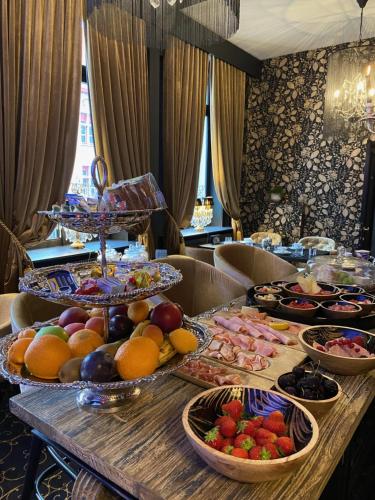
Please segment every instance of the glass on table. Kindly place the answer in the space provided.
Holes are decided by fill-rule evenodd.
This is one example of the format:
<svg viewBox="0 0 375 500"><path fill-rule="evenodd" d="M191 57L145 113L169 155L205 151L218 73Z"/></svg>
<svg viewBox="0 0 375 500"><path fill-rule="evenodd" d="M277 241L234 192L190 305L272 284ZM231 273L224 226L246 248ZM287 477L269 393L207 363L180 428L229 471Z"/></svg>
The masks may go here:
<svg viewBox="0 0 375 500"><path fill-rule="evenodd" d="M232 243L233 239L231 236L226 236L224 240L224 244Z"/></svg>
<svg viewBox="0 0 375 500"><path fill-rule="evenodd" d="M308 258L310 259L316 256L317 254L317 249L313 247L308 249Z"/></svg>

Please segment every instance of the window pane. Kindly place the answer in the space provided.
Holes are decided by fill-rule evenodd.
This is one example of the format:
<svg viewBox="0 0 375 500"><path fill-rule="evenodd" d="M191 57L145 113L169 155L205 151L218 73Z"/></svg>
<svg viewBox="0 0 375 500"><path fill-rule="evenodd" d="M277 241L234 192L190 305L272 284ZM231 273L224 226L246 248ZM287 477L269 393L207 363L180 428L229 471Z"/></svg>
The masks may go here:
<svg viewBox="0 0 375 500"><path fill-rule="evenodd" d="M204 198L207 194L207 181L208 159L208 116L205 117L203 136L203 140L201 156L199 172L198 188L197 195L198 198Z"/></svg>

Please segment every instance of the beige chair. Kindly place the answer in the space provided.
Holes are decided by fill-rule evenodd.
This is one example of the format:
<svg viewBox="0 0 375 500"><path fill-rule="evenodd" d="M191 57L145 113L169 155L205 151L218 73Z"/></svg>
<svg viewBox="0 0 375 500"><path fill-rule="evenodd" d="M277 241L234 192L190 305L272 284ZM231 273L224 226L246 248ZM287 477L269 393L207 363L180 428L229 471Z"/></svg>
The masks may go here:
<svg viewBox="0 0 375 500"><path fill-rule="evenodd" d="M271 238L273 247L274 246L279 245L281 245L282 239L281 235L272 231L266 231L262 232L257 232L252 234L251 237L254 243L259 244L261 243L263 239L268 237Z"/></svg>
<svg viewBox="0 0 375 500"><path fill-rule="evenodd" d="M43 322L56 317L60 315L62 311L66 309L66 307L52 302L49 302L33 295L24 293L19 293L13 302L11 308L11 320L12 330L15 332L21 329L32 325L36 322Z"/></svg>
<svg viewBox="0 0 375 500"><path fill-rule="evenodd" d="M213 249L186 246L185 249L185 255L193 258L200 261L204 262L213 266L214 264L213 253Z"/></svg>
<svg viewBox="0 0 375 500"><path fill-rule="evenodd" d="M331 251L335 249L335 242L333 239L325 237L309 236L303 238L299 240L299 243L305 248L313 248L324 251Z"/></svg>
<svg viewBox="0 0 375 500"><path fill-rule="evenodd" d="M179 303L182 307L187 315L194 316L218 305L226 303L246 293L246 289L240 284L214 267L189 257L180 255L174 255L161 259L156 259L155 262L162 262L167 263L180 270L183 276L183 281L163 294L170 300Z"/></svg>
<svg viewBox="0 0 375 500"><path fill-rule="evenodd" d="M0 338L10 333L11 333L11 307L12 303L18 294L16 293L11 293L7 294L1 294L0 297Z"/></svg>
<svg viewBox="0 0 375 500"><path fill-rule="evenodd" d="M227 274L240 283L248 289L252 286L276 280L282 279L297 272L297 269L291 264L276 256L271 253L258 248L236 243L228 245L220 245L215 249L214 254L215 267Z"/></svg>

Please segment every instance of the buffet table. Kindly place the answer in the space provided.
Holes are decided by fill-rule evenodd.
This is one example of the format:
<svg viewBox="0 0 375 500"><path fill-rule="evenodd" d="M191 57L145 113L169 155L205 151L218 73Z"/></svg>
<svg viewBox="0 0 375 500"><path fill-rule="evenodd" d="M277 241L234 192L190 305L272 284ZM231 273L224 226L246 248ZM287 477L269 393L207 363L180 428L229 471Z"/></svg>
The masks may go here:
<svg viewBox="0 0 375 500"><path fill-rule="evenodd" d="M40 451L41 439L51 444L56 444L90 470L97 473L97 477L109 486L113 483L124 498L131 496L144 499L170 499L245 498L257 500L270 499L318 499L367 409L375 396L374 378L370 375L351 377L330 375L340 383L344 393L332 410L319 420L320 435L318 444L305 464L294 474L282 480L252 484L243 484L219 475L198 457L186 439L181 421L182 410L190 399L204 389L174 376L168 376L143 387L140 397L119 413L98 415L79 410L76 405L75 392L38 389L15 396L10 401L10 411L40 433L34 440L30 471L37 462ZM274 385L272 379L251 373L251 383L266 390ZM29 483L23 498L31 498L31 491Z"/></svg>

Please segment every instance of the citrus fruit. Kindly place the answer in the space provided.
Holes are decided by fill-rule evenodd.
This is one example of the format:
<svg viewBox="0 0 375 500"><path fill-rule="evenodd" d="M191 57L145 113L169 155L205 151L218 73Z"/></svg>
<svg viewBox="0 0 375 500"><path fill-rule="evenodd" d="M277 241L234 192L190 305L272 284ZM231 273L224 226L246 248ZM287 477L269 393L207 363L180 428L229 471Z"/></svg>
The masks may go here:
<svg viewBox="0 0 375 500"><path fill-rule="evenodd" d="M133 321L133 323L137 324L147 319L149 312L149 306L147 302L142 300L140 301L134 302L129 305L127 313L128 317Z"/></svg>
<svg viewBox="0 0 375 500"><path fill-rule="evenodd" d="M194 352L198 346L198 341L195 335L191 332L183 328L179 328L169 333L169 339L171 343L178 353L182 354L186 354L190 352Z"/></svg>
<svg viewBox="0 0 375 500"><path fill-rule="evenodd" d="M8 353L8 361L15 364L24 364L24 356L26 351L30 344L33 340L33 338L20 338L15 341L10 347Z"/></svg>
<svg viewBox="0 0 375 500"><path fill-rule="evenodd" d="M268 325L275 330L285 330L289 328L289 324L285 322L270 322Z"/></svg>
<svg viewBox="0 0 375 500"><path fill-rule="evenodd" d="M34 329L30 328L25 328L27 329L21 330L18 334L18 339L25 338L34 338L36 334L36 332Z"/></svg>
<svg viewBox="0 0 375 500"><path fill-rule="evenodd" d="M45 379L53 379L58 378L58 373L63 364L72 357L71 351L67 343L55 335L43 335L34 339L33 339L26 351L24 359L25 364L29 372L34 376Z"/></svg>
<svg viewBox="0 0 375 500"><path fill-rule="evenodd" d="M150 324L145 327L145 328L142 333L142 336L145 337L152 339L160 348L163 343L164 339L164 336L162 331L159 327L155 325Z"/></svg>
<svg viewBox="0 0 375 500"><path fill-rule="evenodd" d="M150 375L155 371L159 363L159 349L155 342L149 338L145 337L137 337L127 341L121 345L116 354L115 357L117 371L124 380L129 380Z"/></svg>
<svg viewBox="0 0 375 500"><path fill-rule="evenodd" d="M92 317L103 317L103 309L101 308L94 308L89 311L88 312L89 316Z"/></svg>
<svg viewBox="0 0 375 500"><path fill-rule="evenodd" d="M36 335L36 337L39 337L45 335L54 335L60 338L64 341L68 341L69 336L68 335L63 328L59 326L55 326L51 325L52 326L47 326L40 329Z"/></svg>
<svg viewBox="0 0 375 500"><path fill-rule="evenodd" d="M88 354L93 351L98 347L104 344L103 339L98 333L92 330L87 329L83 329L76 332L69 338L68 343L72 353L73 357L84 357Z"/></svg>

